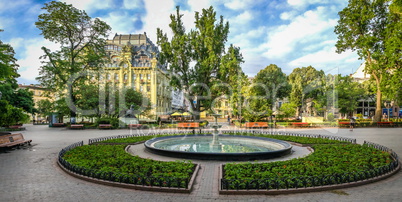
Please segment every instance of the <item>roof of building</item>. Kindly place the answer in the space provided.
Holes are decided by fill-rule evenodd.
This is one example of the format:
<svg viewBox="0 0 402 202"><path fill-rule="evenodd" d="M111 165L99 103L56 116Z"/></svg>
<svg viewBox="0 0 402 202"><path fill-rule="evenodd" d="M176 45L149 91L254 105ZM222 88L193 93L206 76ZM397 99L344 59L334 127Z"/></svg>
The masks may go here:
<svg viewBox="0 0 402 202"><path fill-rule="evenodd" d="M366 80L370 79L370 74L364 72L366 65L366 64L364 61L360 66L352 75L353 78L355 79L362 80Z"/></svg>

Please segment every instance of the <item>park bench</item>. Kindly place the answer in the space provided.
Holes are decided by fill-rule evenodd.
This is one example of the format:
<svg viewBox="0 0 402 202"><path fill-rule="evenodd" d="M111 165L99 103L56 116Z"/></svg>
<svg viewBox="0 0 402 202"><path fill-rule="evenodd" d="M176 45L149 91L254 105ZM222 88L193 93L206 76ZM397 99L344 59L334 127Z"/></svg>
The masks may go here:
<svg viewBox="0 0 402 202"><path fill-rule="evenodd" d="M350 122L338 122L338 125L341 127L346 127L350 126Z"/></svg>
<svg viewBox="0 0 402 202"><path fill-rule="evenodd" d="M200 127L200 123L198 122L182 122L178 123L177 127L180 129L199 129Z"/></svg>
<svg viewBox="0 0 402 202"><path fill-rule="evenodd" d="M84 124L71 124L70 127L70 129L84 129Z"/></svg>
<svg viewBox="0 0 402 202"><path fill-rule="evenodd" d="M12 125L8 127L9 129L13 130L17 130L17 131L21 130L25 130L25 128L20 125Z"/></svg>
<svg viewBox="0 0 402 202"><path fill-rule="evenodd" d="M267 122L246 122L245 124L245 128L267 128L269 127Z"/></svg>
<svg viewBox="0 0 402 202"><path fill-rule="evenodd" d="M308 127L309 125L309 123L303 122L292 122L292 125L295 127Z"/></svg>
<svg viewBox="0 0 402 202"><path fill-rule="evenodd" d="M377 122L377 125L378 127L385 126L393 127L394 125L394 123L390 121L388 122Z"/></svg>
<svg viewBox="0 0 402 202"><path fill-rule="evenodd" d="M64 127L65 125L65 123L52 123L52 127Z"/></svg>
<svg viewBox="0 0 402 202"><path fill-rule="evenodd" d="M129 124L127 125L129 129L140 129L142 126L142 124Z"/></svg>
<svg viewBox="0 0 402 202"><path fill-rule="evenodd" d="M3 132L3 135L0 135L0 147L4 148L7 147L18 146L23 145L27 143L29 144L33 141L31 140L25 140L22 134L20 133L14 134L8 133L10 134L4 134Z"/></svg>
<svg viewBox="0 0 402 202"><path fill-rule="evenodd" d="M111 129L112 127L112 125L110 124L99 124L98 128L101 129Z"/></svg>

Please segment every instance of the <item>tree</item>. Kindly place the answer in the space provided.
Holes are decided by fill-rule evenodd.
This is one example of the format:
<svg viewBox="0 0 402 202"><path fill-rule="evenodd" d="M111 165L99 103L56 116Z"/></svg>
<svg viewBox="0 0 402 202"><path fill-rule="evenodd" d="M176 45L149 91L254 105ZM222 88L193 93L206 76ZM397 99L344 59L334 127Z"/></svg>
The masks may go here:
<svg viewBox="0 0 402 202"><path fill-rule="evenodd" d="M221 87L227 83L227 77L219 72L222 67L222 59L225 54L225 45L229 30L229 26L228 22L224 23L222 15L218 22L216 18L216 13L213 8L203 9L201 14L198 12L195 13L195 29L187 33L184 27L179 7L178 6L176 15L170 15L171 21L169 25L172 31L173 35L169 42L168 35L158 28L157 33L157 44L161 47L160 62L168 64L173 76L170 84L174 87L183 90L190 104L191 110L196 117L199 118L199 112L210 108L214 98L219 97L219 91L212 91L216 87ZM226 61L233 59L239 60L239 64L241 57L237 48L232 47L228 54L233 54Z"/></svg>
<svg viewBox="0 0 402 202"><path fill-rule="evenodd" d="M309 99L313 101L318 99L319 97L323 95L323 88L325 77L324 71L317 71L313 66L307 66L309 67L295 68L292 72L288 77L289 83L291 86L290 99L291 103L295 104L297 106L296 115L298 117L307 99Z"/></svg>
<svg viewBox="0 0 402 202"><path fill-rule="evenodd" d="M36 109L37 113L43 116L49 116L53 111L54 107L54 103L53 103L47 99L42 99L44 100L39 100L37 103Z"/></svg>
<svg viewBox="0 0 402 202"><path fill-rule="evenodd" d="M222 58L218 76L222 81L226 81L228 85L223 85L213 90L216 90L218 95L228 95L229 103L231 110L233 116L237 117L237 119L241 119L241 113L244 101L244 96L245 87L249 87L249 81L247 77L242 70L240 64L244 62L242 54L240 52L240 48L231 45L228 49L228 53L223 56Z"/></svg>
<svg viewBox="0 0 402 202"><path fill-rule="evenodd" d="M401 15L400 11L401 5L401 0L374 0L370 1L350 0L347 6L343 10L339 12L340 19L338 20L338 24L335 28L335 32L338 36L338 40L336 44L337 52L340 53L348 50L357 51L360 58L365 60L366 64L365 72L371 75L372 79L374 79L376 84L376 110L374 118L375 123L381 120L381 108L383 92L386 87L386 83L393 80L396 84L396 91L400 91L401 85L400 79L390 74L395 73L400 75L401 55Z"/></svg>
<svg viewBox="0 0 402 202"><path fill-rule="evenodd" d="M344 76L338 75L338 80L336 88L337 92L338 104L339 112L350 115L357 108L359 101L359 99L363 97L364 91L363 87L358 82L354 82L350 76Z"/></svg>
<svg viewBox="0 0 402 202"><path fill-rule="evenodd" d="M286 103L282 104L282 105L279 110L281 111L279 112L282 112L285 117L288 118L295 115L297 106L293 103Z"/></svg>
<svg viewBox="0 0 402 202"><path fill-rule="evenodd" d="M20 89L16 90L18 87L16 79L19 75L17 72L18 66L16 58L14 57L15 53L13 48L8 44L4 44L0 39L0 126L7 126L15 124L20 122L24 122L28 120L29 116L25 114L23 110L30 113L34 113L33 106L32 94L25 90ZM0 30L1 33L4 30Z"/></svg>
<svg viewBox="0 0 402 202"><path fill-rule="evenodd" d="M290 90L290 86L287 81L287 77L285 73L282 72L281 68L274 64L270 64L270 65L263 69L259 71L253 81L254 84L258 84L259 88L253 88L257 95L262 96L266 96L267 101L272 111L273 110L273 106L277 99L281 99L288 96Z"/></svg>
<svg viewBox="0 0 402 202"><path fill-rule="evenodd" d="M15 53L13 47L8 44L4 44L0 39L0 83L7 82L11 83L16 84L16 82L15 78L19 77L19 75L17 72L19 66L16 63L16 58L14 57ZM0 29L0 33L4 31Z"/></svg>
<svg viewBox="0 0 402 202"><path fill-rule="evenodd" d="M109 25L97 18L93 19L86 14L86 12L75 8L71 5L61 2L53 1L45 4L43 8L46 12L38 16L38 20L35 24L40 30L45 39L60 44L60 49L52 52L49 48L41 47L45 54L41 59L47 59L40 68L40 75L37 79L46 87L53 89L61 95L68 89L67 101L70 100L73 104L78 100L74 95L74 91L85 81L86 77L79 77L78 74L88 70L93 70L98 71L104 62L106 54L104 48L106 44L105 39L109 30L111 29ZM70 103L70 116L75 118L76 112L74 107ZM70 79L74 76L78 77L75 79Z"/></svg>

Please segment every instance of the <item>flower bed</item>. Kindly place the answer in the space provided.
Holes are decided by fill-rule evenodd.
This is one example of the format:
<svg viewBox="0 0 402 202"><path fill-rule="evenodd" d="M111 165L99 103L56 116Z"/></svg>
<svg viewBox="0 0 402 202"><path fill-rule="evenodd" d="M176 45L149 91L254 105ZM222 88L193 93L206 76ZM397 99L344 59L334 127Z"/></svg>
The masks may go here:
<svg viewBox="0 0 402 202"><path fill-rule="evenodd" d="M221 184L221 190L258 190L262 189L267 190L273 190L307 187L312 187L329 185L347 183L370 179L387 173L395 169L399 163L395 154L394 154L374 148L367 144L363 145L353 144L344 144L344 142L336 141L331 144L321 144L328 141L316 141L310 138L305 138L297 137L303 142L309 144L315 142L319 142L312 146L315 152L304 158L273 162L269 163L231 163L223 165ZM291 139L291 141L299 142L291 137L284 136L276 139Z"/></svg>
<svg viewBox="0 0 402 202"><path fill-rule="evenodd" d="M80 143L68 147L62 150L59 155L59 163L68 170L74 173L92 178L114 182L132 184L146 186L151 186L189 189L189 184L196 167L191 161L183 161L165 162L148 159L144 159L137 156L133 156L125 151L125 145L100 145L96 144L90 145L83 145ZM155 136L141 136L137 137L131 137L124 139L117 139L107 140L110 142L119 142L130 141L135 142L142 141L153 138Z"/></svg>

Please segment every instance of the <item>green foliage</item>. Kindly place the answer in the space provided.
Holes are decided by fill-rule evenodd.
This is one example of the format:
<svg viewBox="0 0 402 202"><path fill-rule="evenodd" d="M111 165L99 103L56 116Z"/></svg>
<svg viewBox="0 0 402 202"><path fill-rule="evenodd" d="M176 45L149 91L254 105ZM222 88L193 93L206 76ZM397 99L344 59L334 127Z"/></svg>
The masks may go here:
<svg viewBox="0 0 402 202"><path fill-rule="evenodd" d="M357 107L359 103L359 99L361 99L363 94L364 94L364 90L358 82L354 82L350 76L344 76L338 75L338 82L336 86L338 101L338 107L340 112L345 114L352 113Z"/></svg>
<svg viewBox="0 0 402 202"><path fill-rule="evenodd" d="M43 116L47 116L51 114L54 110L54 103L53 103L47 99L42 99L44 100L39 100L37 103L36 109L38 114L42 115Z"/></svg>
<svg viewBox="0 0 402 202"><path fill-rule="evenodd" d="M15 54L14 49L8 44L4 44L0 39L0 83L2 83L5 81L10 82L16 84L16 82L15 78L19 77L19 75L17 72L19 66L16 62L17 60L14 56ZM0 33L4 31L0 29Z"/></svg>
<svg viewBox="0 0 402 202"><path fill-rule="evenodd" d="M119 126L119 119L116 117L101 117L103 118L98 118L96 123L97 127L99 124L111 124L112 126L112 128L118 128Z"/></svg>
<svg viewBox="0 0 402 202"><path fill-rule="evenodd" d="M77 147L65 153L63 157L64 159L73 165L87 169L95 170L95 172L112 172L121 174L125 176L140 178L154 177L160 179L165 183L160 184L160 186L167 186L166 183L167 179L175 178L190 179L195 169L195 165L188 161L165 162L148 159L144 159L137 156L133 156L124 151L125 146L119 145L83 145L85 146Z"/></svg>
<svg viewBox="0 0 402 202"><path fill-rule="evenodd" d="M400 78L401 72L400 68L401 62L402 45L400 32L402 24L400 9L401 5L401 1L378 0L370 1L350 0L347 6L343 10L339 12L339 17L338 24L335 28L335 32L338 36L338 40L336 44L338 54L347 50L357 51L360 58L365 60L365 72L370 74L376 85L376 110L374 119L375 123L381 120L381 102L383 92L394 98L400 93L401 85Z"/></svg>
<svg viewBox="0 0 402 202"><path fill-rule="evenodd" d="M172 38L169 40L166 33L158 28L157 33L157 44L161 47L160 62L164 64L169 64L172 73L171 86L182 90L186 93L186 97L189 101L191 110L198 119L200 111L210 109L214 99L221 96L223 93L232 96L232 94L227 94L232 89L227 90L227 84L231 88L231 84L234 82L230 76L237 75L242 78L240 64L243 60L238 47L230 46L227 54L225 54L225 45L229 31L229 24L224 22L222 15L219 20L216 17L216 13L213 8L203 9L201 13L195 12L195 28L186 34L179 7L178 6L176 15L170 15L171 21L169 25L173 34ZM232 104L238 104L240 99L238 94L233 96L235 100ZM193 61L196 65L190 65ZM226 87L225 91L220 91ZM192 102L197 99L196 103Z"/></svg>
<svg viewBox="0 0 402 202"><path fill-rule="evenodd" d="M297 104L291 103L283 103L279 110L279 111L283 113L285 117L291 117L295 115L297 106L295 105Z"/></svg>
<svg viewBox="0 0 402 202"><path fill-rule="evenodd" d="M339 175L367 170L387 165L392 161L389 153L380 151L373 148L354 144L336 144L332 145L315 145L314 148L315 152L304 158L294 159L286 161L280 161L265 163L233 163L225 164L224 169L224 179L237 179L240 181L250 179L261 179L309 177L318 177L339 174Z"/></svg>
<svg viewBox="0 0 402 202"><path fill-rule="evenodd" d="M334 120L334 114L333 113L329 113L327 116L327 120L331 122L335 121Z"/></svg>
<svg viewBox="0 0 402 202"><path fill-rule="evenodd" d="M0 92L2 92L2 98L0 99L6 100L10 103L9 104L15 107L23 109L25 112L30 113L32 114L36 112L36 109L34 107L33 96L33 92L31 92L27 89L18 89L17 90L18 86L11 83L0 83Z"/></svg>
<svg viewBox="0 0 402 202"><path fill-rule="evenodd" d="M45 54L41 59L47 59L40 68L40 75L37 79L46 87L53 90L61 95L65 94L65 89L68 89L68 96L64 96L71 107L70 114L74 117L76 112L75 107L71 105L76 102L78 98L74 92L81 85L86 81L90 70L98 71L105 62L106 54L104 49L107 33L111 28L104 22L98 19L92 19L83 11L77 9L63 2L51 1L53 2L45 3L44 12L38 16L38 20L35 24L45 39L60 45L60 49L52 52L49 48L41 47Z"/></svg>
<svg viewBox="0 0 402 202"><path fill-rule="evenodd" d="M289 84L291 85L290 100L291 102L297 106L296 115L297 117L301 111L301 106L305 106L305 100L308 99L317 100L323 97L324 93L325 75L323 71L319 71L311 66L306 67L298 68L293 69L292 73L288 76Z"/></svg>
<svg viewBox="0 0 402 202"><path fill-rule="evenodd" d="M23 123L29 120L29 116L20 108L15 107L9 104L9 102L5 100L0 100L0 126L9 126L14 125L18 123Z"/></svg>

